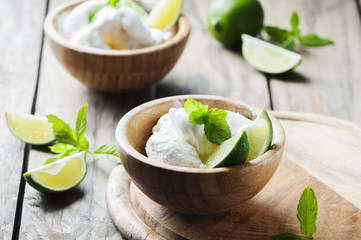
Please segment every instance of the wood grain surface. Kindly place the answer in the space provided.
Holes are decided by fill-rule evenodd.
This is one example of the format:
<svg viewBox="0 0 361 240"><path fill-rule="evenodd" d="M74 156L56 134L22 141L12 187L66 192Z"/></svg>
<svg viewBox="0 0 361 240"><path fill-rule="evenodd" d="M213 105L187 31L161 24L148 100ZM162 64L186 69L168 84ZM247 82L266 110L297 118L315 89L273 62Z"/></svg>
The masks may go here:
<svg viewBox="0 0 361 240"><path fill-rule="evenodd" d="M1 161L0 174L0 239L11 239L14 226L20 223L19 219L15 215L22 170L23 165L26 161L29 149L19 140L14 137L8 130L6 126L4 111L14 112L31 113L33 98L36 87L39 57L41 48L42 32L41 24L45 13L45 5L43 0L6 1L2 0L0 3L1 7L0 22L0 109L0 157ZM27 38L26 42L22 41Z"/></svg>
<svg viewBox="0 0 361 240"><path fill-rule="evenodd" d="M42 46L42 25L47 6L51 9L68 0L42 0L14 1L0 0L2 12L0 16L0 110L30 113L33 105L37 115L55 114L73 124L77 110L88 101L89 105L87 137L93 149L105 143L114 141L114 132L117 122L127 111L140 104L159 97L183 94L210 94L229 97L245 101L266 109L300 111L320 113L361 123L360 90L361 26L359 0L295 0L291 2L283 0L261 0L265 13L265 23L286 27L292 10L299 11L302 30L306 32L314 31L322 36L331 38L336 44L327 47L302 50L303 62L295 71L279 76L267 76L257 71L244 61L239 51L227 50L209 35L206 25L206 13L210 0L198 1L185 0L183 13L187 15L191 23L192 31L185 50L173 70L160 82L148 89L132 94L115 95L98 93L80 84L57 62L47 42ZM3 112L0 116L0 152L2 164L0 171L0 224L0 239L121 239L122 235L112 223L105 206L105 185L114 164L103 161L96 163L89 159L89 172L83 183L73 190L63 195L55 196L42 195L29 187L20 184L21 174L28 169L40 166L50 155L47 148L34 148L29 152L25 145L12 136L6 128ZM340 194L354 193L347 197L349 201L356 205L358 191L348 187L343 190L342 183L350 181L347 176L345 180L330 182L334 191ZM328 180L327 175L317 177L324 181ZM317 171L304 166L311 173ZM39 85L35 84L39 74Z"/></svg>
<svg viewBox="0 0 361 240"><path fill-rule="evenodd" d="M112 172L108 182L107 203L110 214L122 233L128 237L134 232L139 233L131 239L142 239L137 237L146 235L148 239L157 239L161 237L168 239L265 239L282 232L289 232L301 234L299 224L296 217L298 200L304 189L309 185L314 189L318 202L317 232L313 235L314 239L343 239L356 240L361 238L361 198L359 194L361 175L359 156L361 155L360 144L357 140L361 135L361 126L331 118L327 118L316 115L279 112L275 113L284 126L287 138L286 150L280 165L272 179L260 193L237 209L227 213L205 216L197 216L174 213L149 199L132 183L122 166L117 166ZM339 136L340 131L346 139L338 142L329 139ZM327 149L319 147L324 144L328 145ZM131 231L126 230L128 225L132 226ZM343 187L334 183L340 183L342 178ZM343 156L341 162L339 157L341 152ZM154 237L154 231L159 235Z"/></svg>
<svg viewBox="0 0 361 240"><path fill-rule="evenodd" d="M303 62L295 71L283 75L270 77L271 81L270 86L274 109L284 111L288 110L323 114L351 120L361 124L361 68L355 66L361 66L361 46L359 42L361 38L361 23L357 5L355 0L325 0L316 2L311 0L295 0L290 5L288 0L263 0L262 4L264 9L268 10L265 19L265 24L290 28L289 20L293 11L297 11L300 19L300 28L303 33L315 32L321 36L332 39L335 44L321 48L312 48L302 49Z"/></svg>

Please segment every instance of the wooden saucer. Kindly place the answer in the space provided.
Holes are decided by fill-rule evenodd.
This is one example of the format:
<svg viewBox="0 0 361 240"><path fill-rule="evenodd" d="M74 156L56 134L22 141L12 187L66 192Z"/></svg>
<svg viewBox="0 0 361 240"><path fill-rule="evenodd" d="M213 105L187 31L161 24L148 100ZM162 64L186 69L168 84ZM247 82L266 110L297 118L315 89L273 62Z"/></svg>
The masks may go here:
<svg viewBox="0 0 361 240"><path fill-rule="evenodd" d="M296 215L298 200L304 189L309 185L314 189L318 202L317 232L313 235L314 239L361 239L361 126L339 119L311 114L288 112L272 112L281 121L286 133L286 147L284 156L279 167L271 180L262 191L249 201L237 207L233 211L216 215L202 216L196 216L181 214L170 211L149 199L132 183L122 166L115 167L108 179L107 200L107 205L109 213L115 225L127 239L268 239L272 236L284 232L291 232L301 235L300 228Z"/></svg>

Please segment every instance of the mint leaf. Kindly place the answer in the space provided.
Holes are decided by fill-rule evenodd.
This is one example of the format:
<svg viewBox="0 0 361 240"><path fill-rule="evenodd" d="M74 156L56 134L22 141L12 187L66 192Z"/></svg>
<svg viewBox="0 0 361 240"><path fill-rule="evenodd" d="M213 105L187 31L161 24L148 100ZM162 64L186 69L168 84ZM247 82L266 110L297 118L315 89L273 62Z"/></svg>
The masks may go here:
<svg viewBox="0 0 361 240"><path fill-rule="evenodd" d="M206 112L208 109L208 105L204 105L191 98L187 98L187 100L184 104L184 106L186 113L190 114L194 111L196 110L200 110L204 112Z"/></svg>
<svg viewBox="0 0 361 240"><path fill-rule="evenodd" d="M282 233L271 237L270 238L274 240L304 240L308 239L301 236L291 233Z"/></svg>
<svg viewBox="0 0 361 240"><path fill-rule="evenodd" d="M299 22L299 18L297 12L293 12L291 16L291 21L290 19L291 26L293 31L297 31L298 29Z"/></svg>
<svg viewBox="0 0 361 240"><path fill-rule="evenodd" d="M210 122L216 124L220 123L221 124L227 124L227 126L228 126L227 122L225 120L228 114L227 112L217 108L213 108L208 111L207 111L206 115L207 115Z"/></svg>
<svg viewBox="0 0 361 240"><path fill-rule="evenodd" d="M207 138L212 143L220 145L220 144L228 139L232 136L231 133L230 129L227 122L224 119L224 122L222 121L217 122L217 124L213 123L209 122L211 121L206 121L204 124L204 131Z"/></svg>
<svg viewBox="0 0 361 240"><path fill-rule="evenodd" d="M189 115L189 122L193 124L198 125L204 124L206 113L203 111L199 109L197 110L192 111Z"/></svg>
<svg viewBox="0 0 361 240"><path fill-rule="evenodd" d="M303 46L310 47L315 47L324 46L328 45L333 44L332 40L320 37L314 33L309 33L311 34L301 35L298 38L300 42Z"/></svg>
<svg viewBox="0 0 361 240"><path fill-rule="evenodd" d="M101 4L103 5L99 5L93 8L89 13L88 17L88 21L89 23L93 21L97 13L101 10L106 6L108 5L106 4Z"/></svg>
<svg viewBox="0 0 361 240"><path fill-rule="evenodd" d="M55 156L48 159L46 161L43 165L47 165L48 164L56 161L60 159L64 158L73 154L81 152L83 150L81 150L77 148L70 148L68 149L62 153L55 155Z"/></svg>
<svg viewBox="0 0 361 240"><path fill-rule="evenodd" d="M121 0L108 0L108 5L115 7L117 6L120 1Z"/></svg>
<svg viewBox="0 0 361 240"><path fill-rule="evenodd" d="M269 36L271 40L277 42L281 43L282 47L288 50L293 51L295 45L295 41L297 38L301 45L305 47L319 47L328 45L333 44L333 41L329 39L319 37L316 33L312 33L301 35L301 31L299 28L299 17L297 12L293 12L290 19L291 28L290 30L284 29L274 26L264 26L263 29Z"/></svg>
<svg viewBox="0 0 361 240"><path fill-rule="evenodd" d="M316 232L316 228L317 210L318 210L317 205L317 200L315 196L314 191L308 186L304 191L301 196L297 209L298 210L297 217L300 223L301 227L301 231L303 234L311 236L312 234Z"/></svg>
<svg viewBox="0 0 361 240"><path fill-rule="evenodd" d="M283 42L282 46L283 48L288 50L293 51L295 42L294 43L294 38L295 37L291 36L284 42Z"/></svg>
<svg viewBox="0 0 361 240"><path fill-rule="evenodd" d="M204 124L204 131L206 136L209 141L215 144L220 144L231 137L231 133L230 128L228 124L225 119L226 119L228 113L220 109L214 108L207 111L209 105L204 105L191 98L188 98L184 105L185 110L189 115L189 121L190 123L199 125Z"/></svg>
<svg viewBox="0 0 361 240"><path fill-rule="evenodd" d="M274 26L266 26L262 29L268 34L272 41L281 42L282 42L286 41L289 35L289 33L286 29L282 29Z"/></svg>
<svg viewBox="0 0 361 240"><path fill-rule="evenodd" d="M60 143L69 144L74 146L78 146L77 136L76 132L72 129L71 129L69 125L62 120L57 117L53 115L47 115L48 120L53 126L53 132L57 141Z"/></svg>
<svg viewBox="0 0 361 240"><path fill-rule="evenodd" d="M76 125L75 132L76 130L77 140L79 144L79 147L83 149L84 150L88 150L89 146L88 140L84 137L85 131L86 133L86 128L87 124L86 115L88 107L88 104L85 104L79 111L77 116Z"/></svg>
<svg viewBox="0 0 361 240"><path fill-rule="evenodd" d="M93 155L95 160L99 160L103 158L114 162L118 164L121 164L120 158L115 144L113 143L109 143L101 146L96 150L95 150Z"/></svg>
<svg viewBox="0 0 361 240"><path fill-rule="evenodd" d="M52 145L54 146L49 146L49 148L53 153L57 153L60 154L68 150L73 149L78 149L72 145L68 144L64 144L60 143L61 144Z"/></svg>

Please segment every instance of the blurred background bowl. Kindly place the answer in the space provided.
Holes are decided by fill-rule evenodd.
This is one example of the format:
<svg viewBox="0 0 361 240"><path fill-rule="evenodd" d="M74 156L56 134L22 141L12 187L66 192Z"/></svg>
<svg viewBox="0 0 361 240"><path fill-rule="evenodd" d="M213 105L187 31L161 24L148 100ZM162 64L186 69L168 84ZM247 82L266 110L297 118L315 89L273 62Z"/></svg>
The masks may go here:
<svg viewBox="0 0 361 240"><path fill-rule="evenodd" d="M47 15L44 24L44 31L50 43L52 51L60 63L66 68L68 72L78 80L87 86L98 91L116 93L134 92L145 88L161 80L175 65L182 53L187 42L190 32L190 25L188 19L182 14L178 21L171 30L172 34L171 38L161 44L140 49L130 50L112 50L91 48L75 44L67 40L58 33L57 28L57 17L64 12L69 11L84 1L73 1L64 4L56 8Z"/></svg>
<svg viewBox="0 0 361 240"><path fill-rule="evenodd" d="M160 117L173 107L182 107L187 98L191 97L203 104L208 104L210 109L214 107L239 113L252 120L260 113L261 109L246 103L224 97L201 95L183 95L157 99L141 105L128 112L119 122L116 131L116 140L122 163L134 184L146 195L154 201L176 212L192 214L211 214L223 212L236 208L241 204L256 195L269 181L278 167L284 150L285 137L283 128L277 120L270 114L274 133L271 148L263 155L247 163L231 167L208 169L179 167L165 164L147 157L145 151L146 142L152 133L152 129Z"/></svg>

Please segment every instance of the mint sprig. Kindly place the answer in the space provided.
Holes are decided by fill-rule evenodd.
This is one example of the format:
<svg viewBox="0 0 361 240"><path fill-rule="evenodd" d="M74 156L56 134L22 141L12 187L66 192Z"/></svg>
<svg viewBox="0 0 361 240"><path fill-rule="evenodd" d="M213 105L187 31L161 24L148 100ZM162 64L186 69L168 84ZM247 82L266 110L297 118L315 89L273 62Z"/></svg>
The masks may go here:
<svg viewBox="0 0 361 240"><path fill-rule="evenodd" d="M60 119L54 115L47 115L48 121L52 124L53 128L53 132L57 141L57 144L49 147L52 152L58 154L46 160L45 165L76 153L84 151L91 153L95 160L103 158L110 160L118 164L121 163L114 143L110 143L103 145L96 150L92 153L89 149L89 143L85 136L87 128L87 121L86 117L88 106L86 103L79 111L76 120L75 129L73 129L64 121Z"/></svg>
<svg viewBox="0 0 361 240"><path fill-rule="evenodd" d="M136 11L138 15L142 17L146 15L147 13L144 8L137 3L131 0L108 0L108 2L109 3L96 6L89 12L88 17L88 21L89 23L93 21L94 20L97 13L105 7L107 6L111 6L115 8L119 8L123 6L129 7Z"/></svg>
<svg viewBox="0 0 361 240"><path fill-rule="evenodd" d="M321 37L314 33L301 34L301 30L299 28L299 17L297 12L293 12L290 19L291 29L284 29L274 26L264 26L263 29L269 36L271 39L273 41L281 43L282 47L288 50L293 51L297 39L301 45L305 47L319 47L328 45L333 44L333 41L329 39Z"/></svg>
<svg viewBox="0 0 361 240"><path fill-rule="evenodd" d="M200 125L204 124L204 131L207 138L212 143L220 145L223 142L232 137L231 131L226 119L228 113L227 112L217 108L213 108L208 111L208 105L204 105L191 98L188 98L184 105L185 110L189 115L189 122L196 125Z"/></svg>
<svg viewBox="0 0 361 240"><path fill-rule="evenodd" d="M316 231L316 222L318 209L317 204L317 199L312 188L308 186L301 195L297 209L298 210L297 217L300 223L300 228L302 233L308 236L304 237L291 233L282 233L271 237L271 239L278 240L288 239L289 240L306 240L313 239L312 236Z"/></svg>
<svg viewBox="0 0 361 240"><path fill-rule="evenodd" d="M94 151L93 156L95 160L99 160L104 158L118 164L120 163L119 156L118 152L117 151L116 145L112 143L108 143L101 146L96 150Z"/></svg>

